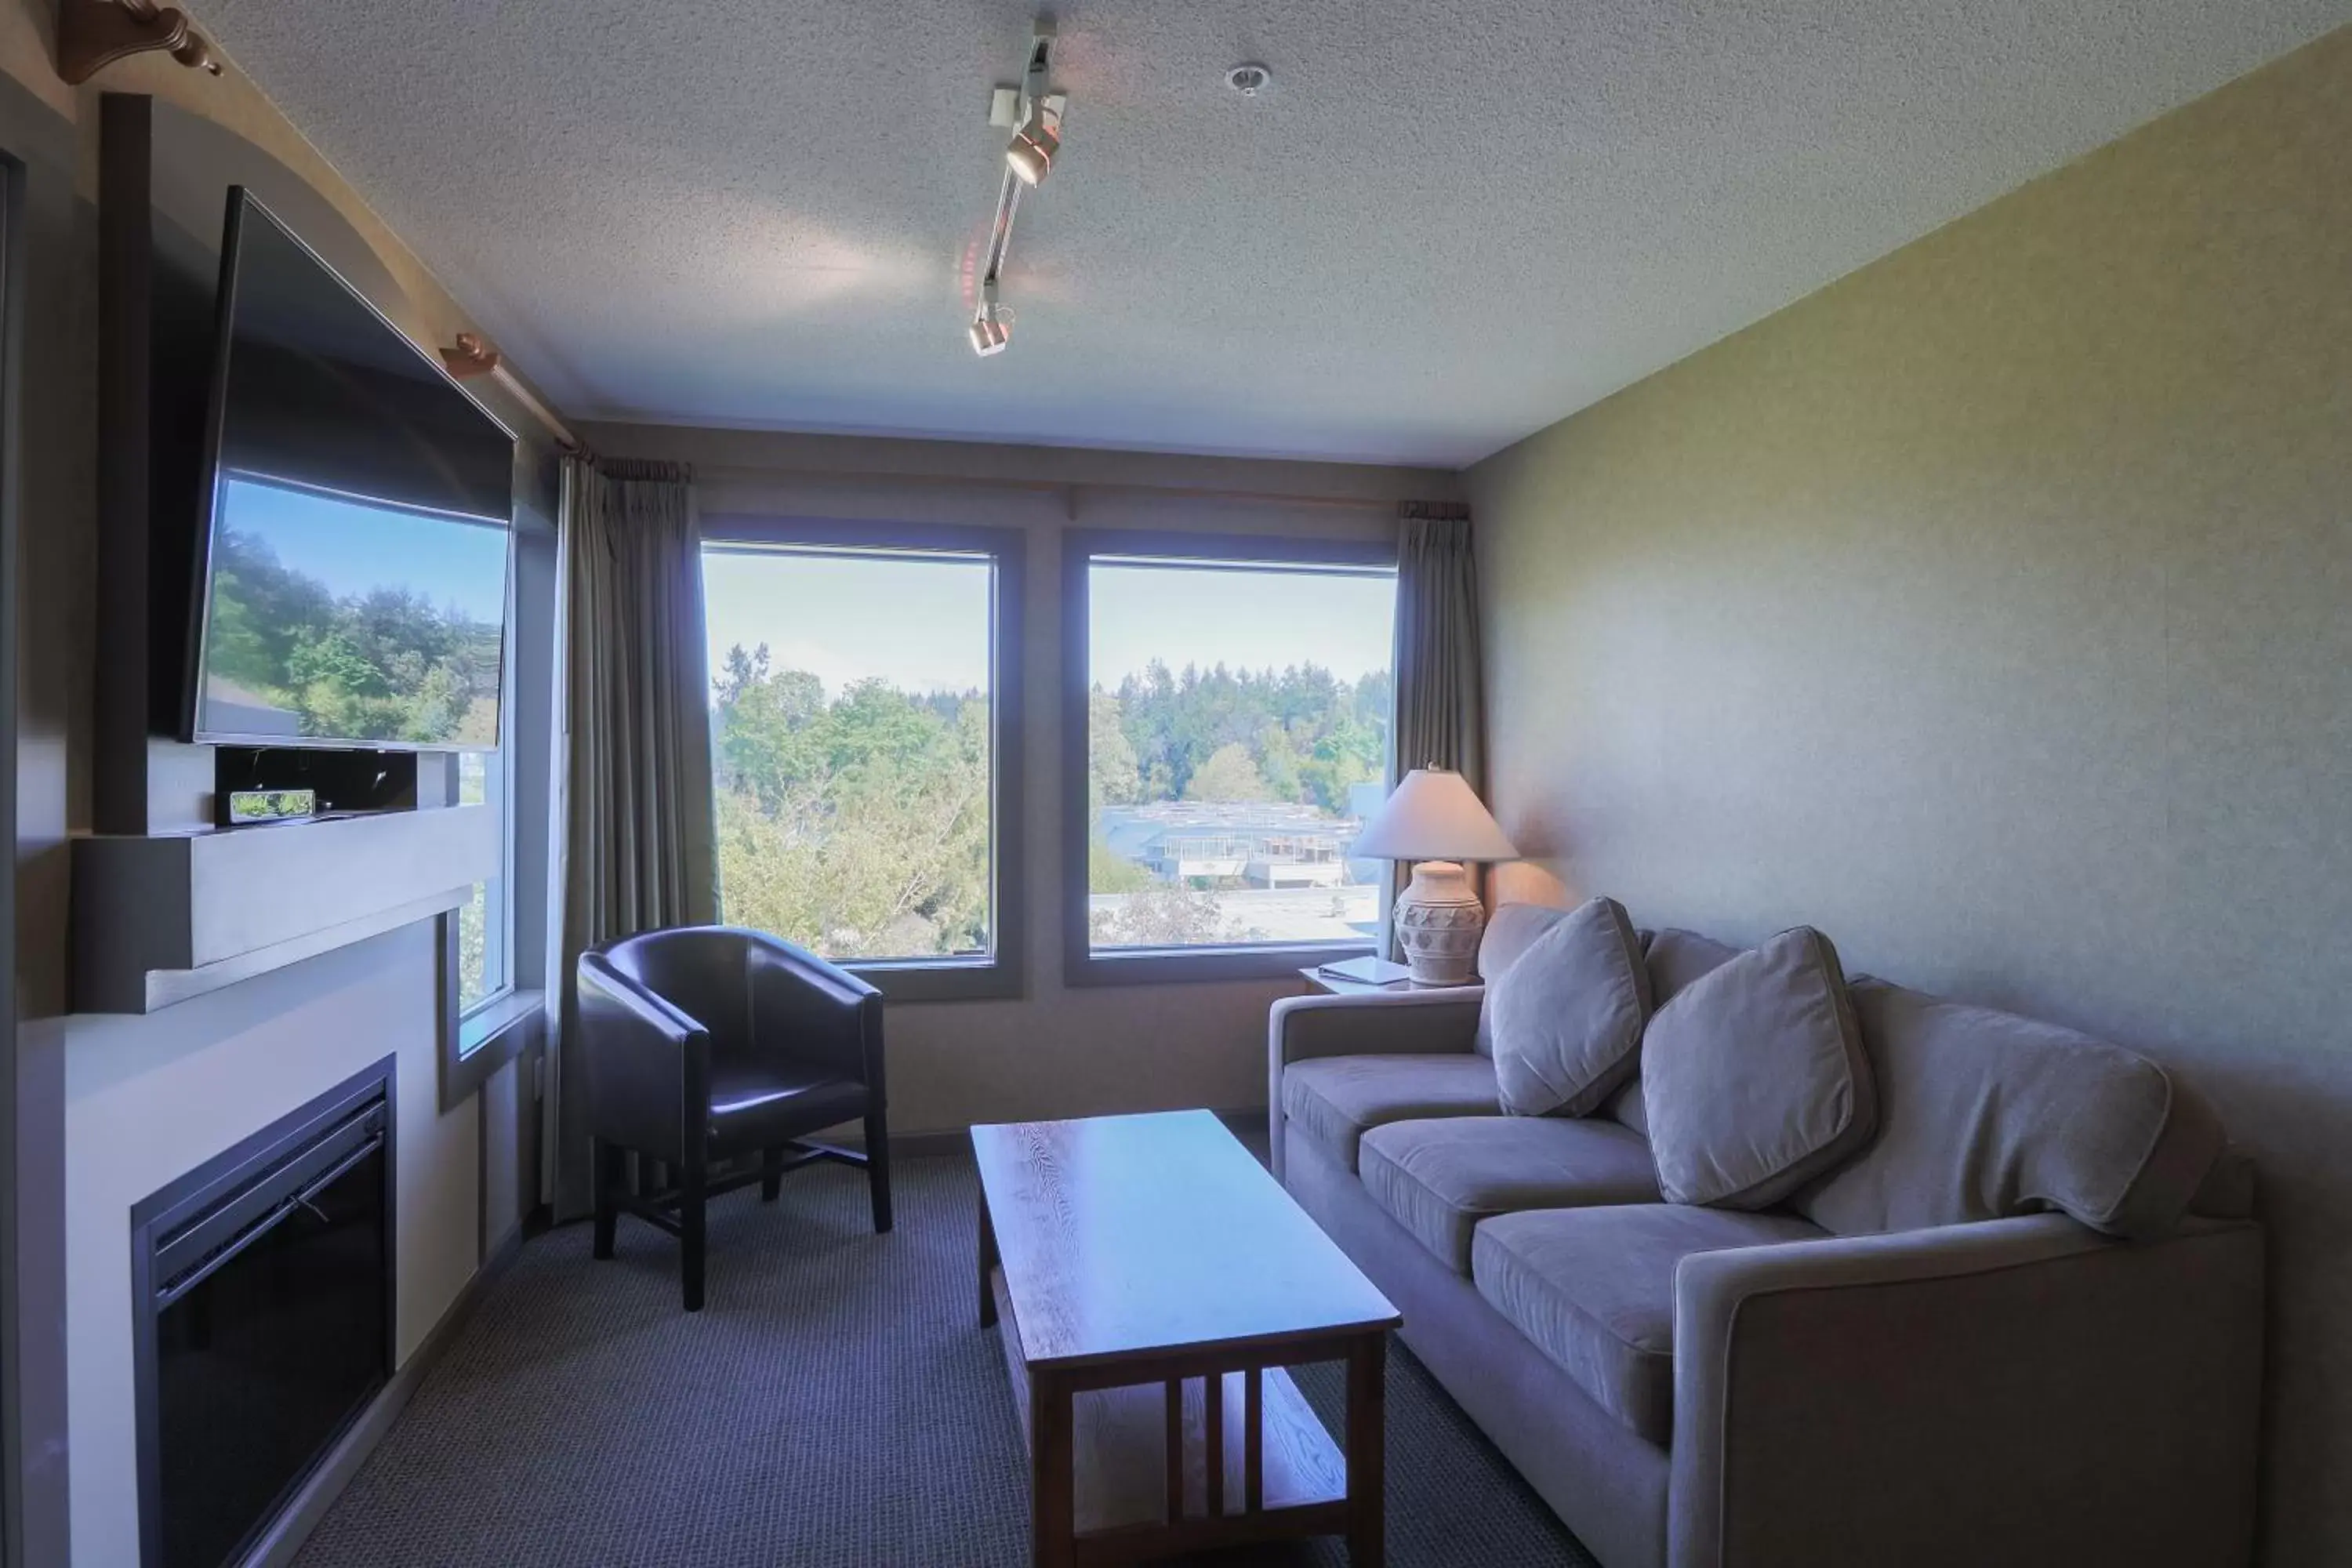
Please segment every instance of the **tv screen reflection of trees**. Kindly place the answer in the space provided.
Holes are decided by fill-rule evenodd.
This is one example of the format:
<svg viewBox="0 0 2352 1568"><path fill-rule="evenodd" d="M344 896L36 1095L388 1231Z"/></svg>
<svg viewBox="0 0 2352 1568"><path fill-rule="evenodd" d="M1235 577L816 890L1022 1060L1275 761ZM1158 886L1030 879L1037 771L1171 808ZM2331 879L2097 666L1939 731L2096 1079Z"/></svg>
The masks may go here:
<svg viewBox="0 0 2352 1568"><path fill-rule="evenodd" d="M197 726L200 735L478 747L497 745L508 531L503 527L347 499L241 475L224 475L217 497Z"/></svg>

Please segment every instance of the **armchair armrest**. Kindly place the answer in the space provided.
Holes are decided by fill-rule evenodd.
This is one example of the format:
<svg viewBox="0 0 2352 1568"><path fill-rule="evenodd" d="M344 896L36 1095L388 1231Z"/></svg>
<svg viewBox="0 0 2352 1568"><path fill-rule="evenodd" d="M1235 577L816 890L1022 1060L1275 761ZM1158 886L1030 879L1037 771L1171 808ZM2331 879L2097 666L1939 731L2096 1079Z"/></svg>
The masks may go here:
<svg viewBox="0 0 2352 1568"><path fill-rule="evenodd" d="M593 951L581 954L576 968L579 1054L586 1084L592 1132L668 1158L681 1158L686 1144L685 1118L688 1104L708 1104L709 1040L702 1025L665 998L623 974L600 953Z"/></svg>
<svg viewBox="0 0 2352 1568"><path fill-rule="evenodd" d="M2056 1564L2100 1561L2170 1565L2244 1563L2252 1548L2263 1310L2263 1234L2250 1224L2199 1222L2166 1241L2138 1246L2108 1240L2060 1215L1696 1254L1679 1264L1675 1289L1675 1396L1668 1560L1673 1568L1776 1568L1828 1562Z"/></svg>
<svg viewBox="0 0 2352 1568"><path fill-rule="evenodd" d="M1365 994L1287 997L1276 1001L1270 1009L1268 1047L1269 1123L1273 1168L1280 1175L1283 1155L1282 1074L1288 1064L1315 1058L1384 1054L1442 1054L1474 1051L1485 989L1481 987Z"/></svg>

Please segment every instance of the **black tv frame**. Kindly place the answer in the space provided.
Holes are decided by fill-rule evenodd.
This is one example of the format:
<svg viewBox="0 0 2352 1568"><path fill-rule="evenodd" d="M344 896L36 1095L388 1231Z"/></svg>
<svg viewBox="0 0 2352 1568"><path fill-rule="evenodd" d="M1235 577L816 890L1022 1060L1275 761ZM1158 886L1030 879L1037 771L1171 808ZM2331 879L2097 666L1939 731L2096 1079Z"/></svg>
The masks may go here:
<svg viewBox="0 0 2352 1568"><path fill-rule="evenodd" d="M241 241L247 212L256 213L283 235L455 392L459 394L512 444L519 438L514 429L456 378L247 187L234 184L227 189L216 302L215 342L209 375L196 506L195 534L190 559L190 606L183 642L177 738L187 743L242 747L443 752L495 750L499 747L351 737L338 738L200 731L197 727L205 640L209 616L221 451L226 424ZM509 698L504 689L512 633L514 574L510 489L507 559L502 590L499 724L503 736Z"/></svg>

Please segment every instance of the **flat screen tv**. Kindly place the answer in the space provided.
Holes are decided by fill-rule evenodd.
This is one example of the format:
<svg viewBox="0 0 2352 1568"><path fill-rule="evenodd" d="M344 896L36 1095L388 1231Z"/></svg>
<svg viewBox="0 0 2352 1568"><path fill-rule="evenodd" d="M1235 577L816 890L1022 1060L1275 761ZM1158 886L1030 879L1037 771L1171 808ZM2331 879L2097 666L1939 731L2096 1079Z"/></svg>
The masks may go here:
<svg viewBox="0 0 2352 1568"><path fill-rule="evenodd" d="M230 191L218 298L218 330L200 505L184 732L190 741L250 745L471 750L498 745L512 500L513 435L242 187Z"/></svg>

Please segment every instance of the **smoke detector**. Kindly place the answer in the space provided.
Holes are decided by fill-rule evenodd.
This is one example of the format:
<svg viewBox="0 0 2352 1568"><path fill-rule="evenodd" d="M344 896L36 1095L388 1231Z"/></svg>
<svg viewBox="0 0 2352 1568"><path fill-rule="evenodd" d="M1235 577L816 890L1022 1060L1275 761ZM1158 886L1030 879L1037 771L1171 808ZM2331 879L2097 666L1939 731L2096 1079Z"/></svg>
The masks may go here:
<svg viewBox="0 0 2352 1568"><path fill-rule="evenodd" d="M1244 63L1232 68L1225 75L1225 84L1234 91L1244 97L1256 97L1271 85L1271 73L1265 66L1255 63Z"/></svg>

